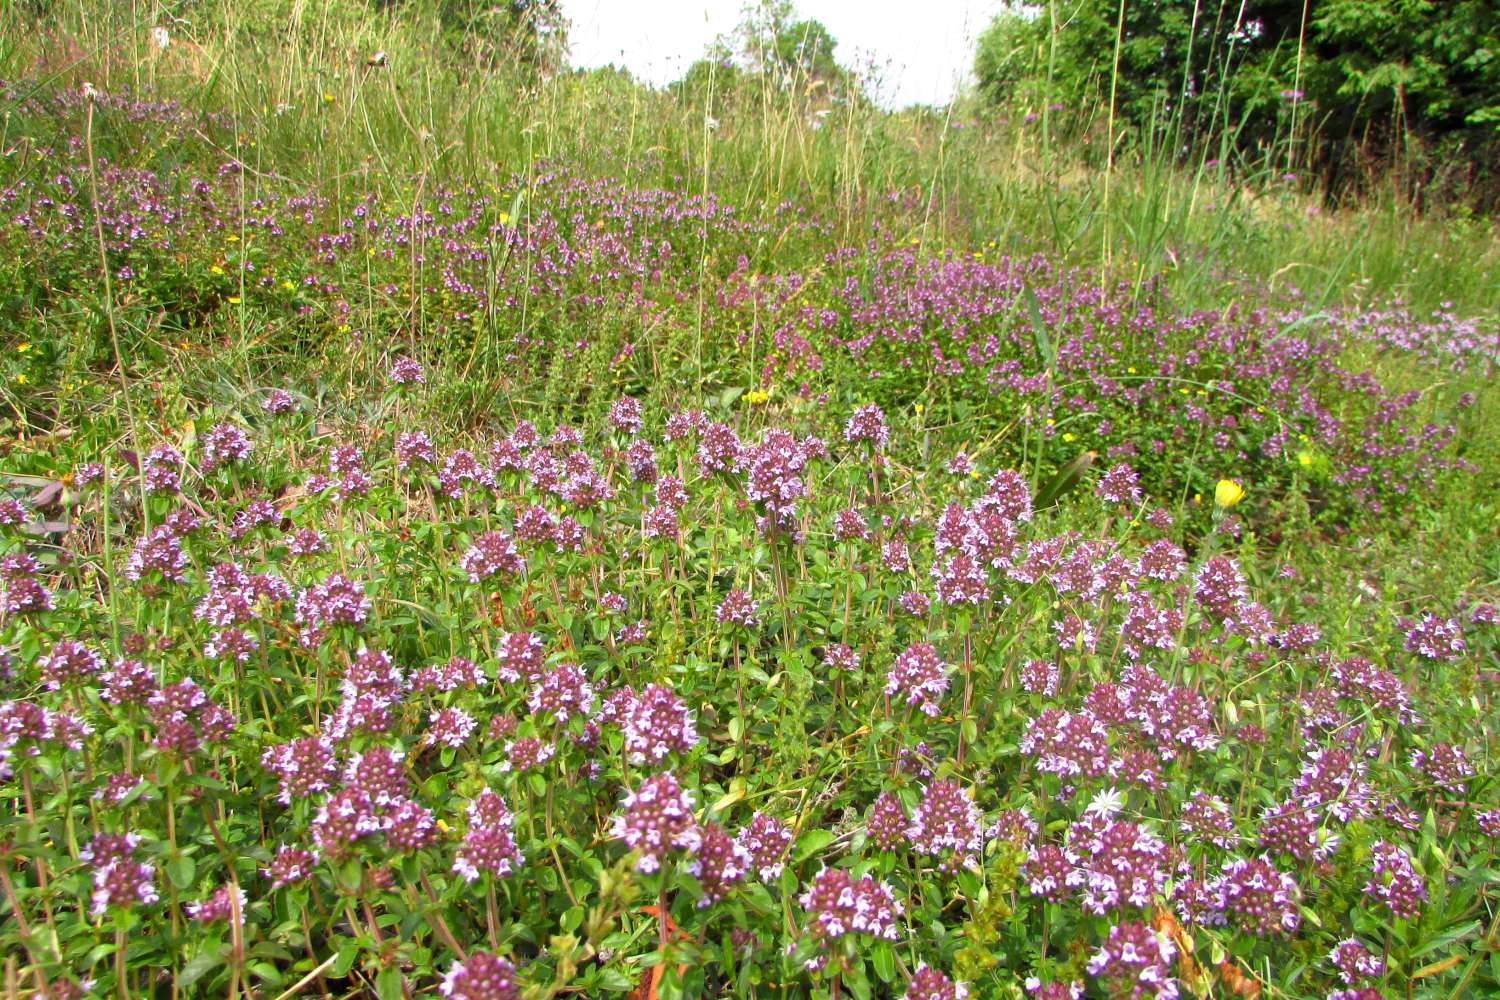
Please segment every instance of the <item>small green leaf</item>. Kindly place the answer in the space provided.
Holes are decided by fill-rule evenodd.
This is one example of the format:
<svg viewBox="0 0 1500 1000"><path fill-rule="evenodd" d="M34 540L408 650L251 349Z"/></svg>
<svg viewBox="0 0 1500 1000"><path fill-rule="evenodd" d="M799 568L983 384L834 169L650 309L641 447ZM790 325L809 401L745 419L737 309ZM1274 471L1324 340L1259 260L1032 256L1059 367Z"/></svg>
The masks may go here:
<svg viewBox="0 0 1500 1000"><path fill-rule="evenodd" d="M206 950L197 954L183 965L176 978L176 984L179 988L192 986L212 970L222 965L224 957L224 949L220 947Z"/></svg>
<svg viewBox="0 0 1500 1000"><path fill-rule="evenodd" d="M881 940L877 942L871 950L870 955L873 967L882 982L889 983L894 981L896 969L894 952L889 942Z"/></svg>
<svg viewBox="0 0 1500 1000"><path fill-rule="evenodd" d="M359 948L358 942L352 938L346 938L336 952L336 960L330 968L328 974L332 979L339 979L347 976L358 956Z"/></svg>
<svg viewBox="0 0 1500 1000"><path fill-rule="evenodd" d="M180 854L168 860L165 867L169 878L174 886L180 890L185 890L192 884L196 871L196 865L192 858L184 854Z"/></svg>
<svg viewBox="0 0 1500 1000"><path fill-rule="evenodd" d="M376 990L379 1000L402 1000L404 994L402 981L399 970L394 967L388 967L380 971L376 978Z"/></svg>
<svg viewBox="0 0 1500 1000"><path fill-rule="evenodd" d="M358 859L351 859L338 866L335 871L336 881L340 887L351 893L356 892L362 887L362 869Z"/></svg>
<svg viewBox="0 0 1500 1000"><path fill-rule="evenodd" d="M824 829L816 829L805 832L798 840L796 854L796 861L801 862L826 847L836 839L835 834L831 831Z"/></svg>

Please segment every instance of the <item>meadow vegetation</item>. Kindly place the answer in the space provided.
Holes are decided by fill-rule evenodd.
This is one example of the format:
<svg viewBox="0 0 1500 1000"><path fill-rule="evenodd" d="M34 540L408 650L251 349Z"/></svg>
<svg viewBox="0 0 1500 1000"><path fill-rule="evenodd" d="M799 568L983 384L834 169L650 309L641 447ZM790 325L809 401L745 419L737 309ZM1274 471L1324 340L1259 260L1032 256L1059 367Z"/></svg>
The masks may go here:
<svg viewBox="0 0 1500 1000"><path fill-rule="evenodd" d="M0 928L5 996L515 996L1457 998L1500 994L1497 455L1500 254L1492 221L1470 205L1415 203L1400 176L1342 194L1223 134L1181 150L1110 102L1019 88L892 112L784 5L751 14L744 33L661 91L614 70L566 71L553 5L282 0L32 3L0 10Z"/></svg>

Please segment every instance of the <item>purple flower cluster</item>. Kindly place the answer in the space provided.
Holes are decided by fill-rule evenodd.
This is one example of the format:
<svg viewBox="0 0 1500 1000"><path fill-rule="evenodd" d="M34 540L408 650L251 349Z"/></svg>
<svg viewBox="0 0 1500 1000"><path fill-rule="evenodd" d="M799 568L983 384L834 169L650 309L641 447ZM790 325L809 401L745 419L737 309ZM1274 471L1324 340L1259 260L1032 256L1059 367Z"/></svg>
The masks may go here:
<svg viewBox="0 0 1500 1000"><path fill-rule="evenodd" d="M473 734L477 725L476 720L461 708L455 707L446 707L433 712L429 719L428 735L434 743L453 748L461 747Z"/></svg>
<svg viewBox="0 0 1500 1000"><path fill-rule="evenodd" d="M248 458L253 449L251 441L245 431L236 425L228 423L220 423L213 426L202 438L202 452L201 469L205 476L219 468L241 462Z"/></svg>
<svg viewBox="0 0 1500 1000"><path fill-rule="evenodd" d="M984 845L982 816L972 797L955 781L935 781L926 788L906 831L906 835L913 849L919 854L942 858L942 866L952 871L962 865L975 865Z"/></svg>
<svg viewBox="0 0 1500 1000"><path fill-rule="evenodd" d="M188 580L186 571L189 564L187 553L183 550L181 536L169 525L163 524L157 526L136 542L127 561L125 573L128 579L138 582L153 575L160 581L166 583L182 583Z"/></svg>
<svg viewBox="0 0 1500 1000"><path fill-rule="evenodd" d="M686 869L698 880L704 894L697 904L698 908L704 908L723 898L732 886L743 879L752 866L753 858L742 842L731 837L719 824L710 822L700 827L700 842Z"/></svg>
<svg viewBox="0 0 1500 1000"><path fill-rule="evenodd" d="M88 862L92 870L91 914L97 917L112 908L128 909L157 902L160 897L155 882L155 868L135 856L142 840L136 834L98 834L80 854L81 860Z"/></svg>
<svg viewBox="0 0 1500 1000"><path fill-rule="evenodd" d="M414 359L407 355L401 355L394 360L389 370L388 376L390 381L397 385L404 385L419 384L425 382L425 374L421 365Z"/></svg>
<svg viewBox="0 0 1500 1000"><path fill-rule="evenodd" d="M1371 877L1364 888L1366 894L1385 904L1393 915L1402 918L1413 918L1420 912L1421 904L1427 901L1428 893L1424 879L1416 869L1409 852L1398 845L1380 839L1373 845L1371 851Z"/></svg>
<svg viewBox="0 0 1500 1000"><path fill-rule="evenodd" d="M695 721L686 704L666 686L652 683L629 699L619 713L619 720L624 736L624 748L632 763L653 765L661 762L671 753L686 755L699 741Z"/></svg>
<svg viewBox="0 0 1500 1000"><path fill-rule="evenodd" d="M506 959L487 951L475 950L462 960L454 962L440 984L440 993L451 1000L517 1000L519 993L514 966Z"/></svg>
<svg viewBox="0 0 1500 1000"><path fill-rule="evenodd" d="M773 429L766 431L759 445L741 446L737 461L745 476L745 488L748 499L761 507L764 513L757 524L764 535L782 534L791 536L794 541L800 540L798 503L806 493L806 468L810 461L821 456L827 450L820 440L812 438L799 440L786 430Z"/></svg>
<svg viewBox="0 0 1500 1000"><path fill-rule="evenodd" d="M1436 742L1427 750L1415 749L1411 752L1410 763L1432 785L1456 796L1467 795L1468 779L1474 777L1476 772L1462 748L1445 742Z"/></svg>
<svg viewBox="0 0 1500 1000"><path fill-rule="evenodd" d="M749 824L740 831L737 840L750 857L749 867L763 881L770 882L780 877L793 840L792 831L780 820L768 814L757 811Z"/></svg>
<svg viewBox="0 0 1500 1000"><path fill-rule="evenodd" d="M224 884L203 900L187 904L186 909L189 917L200 922L228 922L232 920L243 924L247 898L243 889Z"/></svg>
<svg viewBox="0 0 1500 1000"><path fill-rule="evenodd" d="M60 639L53 644L49 652L39 657L36 662L42 680L47 689L52 691L92 684L103 671L103 662L99 655L83 643L69 639Z"/></svg>
<svg viewBox="0 0 1500 1000"><path fill-rule="evenodd" d="M866 832L871 842L881 849L894 850L905 843L909 823L908 818L899 798L894 793L886 791L880 794L870 808L865 821Z"/></svg>
<svg viewBox="0 0 1500 1000"><path fill-rule="evenodd" d="M1376 978L1383 975L1386 970L1386 964L1383 959L1375 955L1358 939L1351 937L1340 940L1329 956L1329 960L1338 972L1339 978L1347 985L1356 985L1365 980Z"/></svg>
<svg viewBox="0 0 1500 1000"><path fill-rule="evenodd" d="M806 929L824 942L831 942L849 933L863 933L877 938L894 941L899 938L898 918L903 908L890 886L868 874L855 879L845 869L825 867L818 872L811 883L805 886L799 900L807 915Z"/></svg>
<svg viewBox="0 0 1500 1000"><path fill-rule="evenodd" d="M333 741L325 737L308 736L267 747L262 756L262 765L278 778L279 786L279 801L285 804L329 791L339 771Z"/></svg>
<svg viewBox="0 0 1500 1000"><path fill-rule="evenodd" d="M28 553L20 552L0 557L0 583L3 587L3 598L0 602L0 607L7 615L18 615L41 611L51 611L55 606L55 600L51 591L36 577L43 570L40 562Z"/></svg>
<svg viewBox="0 0 1500 1000"><path fill-rule="evenodd" d="M716 619L723 624L749 628L753 628L759 626L758 603L754 601L746 591L739 589L730 589L717 608Z"/></svg>
<svg viewBox="0 0 1500 1000"><path fill-rule="evenodd" d="M1047 708L1029 722L1018 746L1022 753L1035 758L1038 770L1056 774L1065 778L1077 776L1097 777L1107 772L1112 759L1107 730L1102 722L1087 708L1071 713L1058 708Z"/></svg>
<svg viewBox="0 0 1500 1000"><path fill-rule="evenodd" d="M1142 499L1142 492L1139 485L1139 477L1132 467L1124 463L1118 463L1109 468L1101 478L1096 487L1096 495L1106 502L1113 504L1130 504L1139 503Z"/></svg>
<svg viewBox="0 0 1500 1000"><path fill-rule="evenodd" d="M560 725L574 717L582 717L589 714L594 698L594 688L577 663L563 663L541 675L530 695L528 703L533 712L551 714Z"/></svg>
<svg viewBox="0 0 1500 1000"><path fill-rule="evenodd" d="M181 469L184 463L181 453L170 444L160 443L150 449L142 462L141 473L147 491L156 494L174 494L180 491L181 484Z"/></svg>
<svg viewBox="0 0 1500 1000"><path fill-rule="evenodd" d="M373 604L365 594L362 585L336 572L319 583L304 589L298 593L295 606L296 620L301 628L299 638L304 646L313 647L321 642L328 628L341 625L360 626L366 622Z"/></svg>
<svg viewBox="0 0 1500 1000"><path fill-rule="evenodd" d="M466 808L467 828L453 863L453 870L470 883L482 876L502 877L511 874L522 862L522 855L515 842L512 830L513 817L508 807L499 794L490 789L484 789Z"/></svg>
<svg viewBox="0 0 1500 1000"><path fill-rule="evenodd" d="M1455 618L1444 618L1430 612L1423 614L1418 621L1409 624L1405 631L1405 650L1430 661L1452 661L1462 656L1466 649L1461 622Z"/></svg>
<svg viewBox="0 0 1500 1000"><path fill-rule="evenodd" d="M501 640L497 658L497 680L513 684L524 679L531 681L541 677L545 654L545 648L542 638L534 632L521 631L506 634Z"/></svg>
<svg viewBox="0 0 1500 1000"><path fill-rule="evenodd" d="M609 423L615 429L627 435L633 436L639 433L643 426L640 402L631 396L622 396L612 403L609 413Z"/></svg>
<svg viewBox="0 0 1500 1000"><path fill-rule="evenodd" d="M1164 889L1170 861L1166 842L1136 824L1114 819L1099 812L1089 812L1068 829L1065 854L1076 859L1077 868L1067 879L1068 884L1081 887L1084 908L1100 916L1120 907L1144 908Z"/></svg>
<svg viewBox="0 0 1500 1000"><path fill-rule="evenodd" d="M518 550L514 536L504 532L490 531L479 535L460 557L460 566L473 584L494 576L514 576L525 571L525 560Z"/></svg>
<svg viewBox="0 0 1500 1000"><path fill-rule="evenodd" d="M1140 921L1133 921L1110 927L1106 940L1087 963L1087 971L1104 983L1111 997L1139 1000L1149 997L1155 1000L1175 1000L1179 995L1178 981L1170 975L1178 949L1168 938Z"/></svg>
<svg viewBox="0 0 1500 1000"><path fill-rule="evenodd" d="M948 671L932 643L918 642L912 644L895 658L886 675L885 693L904 699L906 704L918 706L925 715L936 717L939 709L939 701L949 686Z"/></svg>
<svg viewBox="0 0 1500 1000"><path fill-rule="evenodd" d="M277 889L306 880L311 877L318 860L316 853L294 846L282 846L261 874L272 881L272 889Z"/></svg>
<svg viewBox="0 0 1500 1000"><path fill-rule="evenodd" d="M695 854L701 842L701 832L694 818L692 793L682 787L671 773L663 772L650 777L625 795L620 812L615 815L610 835L625 842L627 848L640 852L635 865L637 871L648 874L658 871L670 850L679 849Z"/></svg>
<svg viewBox="0 0 1500 1000"><path fill-rule="evenodd" d="M1297 882L1292 876L1277 869L1268 857L1263 856L1248 860L1237 858L1227 862L1221 874L1208 886L1208 892L1219 901L1218 911L1251 934L1262 937L1278 933L1286 934L1296 930L1302 921L1299 906L1301 895Z"/></svg>
<svg viewBox="0 0 1500 1000"><path fill-rule="evenodd" d="M924 963L919 964L913 974L906 991L902 996L902 1000L961 1000L968 996L968 989L964 984L955 982L939 971Z"/></svg>
<svg viewBox="0 0 1500 1000"><path fill-rule="evenodd" d="M869 403L857 408L847 421L844 430L845 440L851 443L860 442L867 442L877 449L885 445L889 437L889 432L884 413L877 404Z"/></svg>

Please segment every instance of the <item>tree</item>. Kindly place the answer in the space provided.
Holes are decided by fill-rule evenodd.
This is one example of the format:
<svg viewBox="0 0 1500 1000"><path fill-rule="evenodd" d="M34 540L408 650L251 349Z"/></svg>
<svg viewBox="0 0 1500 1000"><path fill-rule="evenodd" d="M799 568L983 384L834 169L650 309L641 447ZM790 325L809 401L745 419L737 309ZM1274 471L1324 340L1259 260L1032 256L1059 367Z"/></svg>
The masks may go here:
<svg viewBox="0 0 1500 1000"><path fill-rule="evenodd" d="M742 57L751 71L769 77L779 88L806 93L823 86L831 96L844 95L854 89L852 75L837 63L834 57L837 41L819 20L799 18L790 0L770 0L750 10L736 32Z"/></svg>
<svg viewBox="0 0 1500 1000"><path fill-rule="evenodd" d="M566 22L558 0L439 0L438 11L444 27L462 51L489 66L510 65L532 75L553 72L561 66L566 46Z"/></svg>
<svg viewBox="0 0 1500 1000"><path fill-rule="evenodd" d="M1153 129L1168 133L1172 147L1200 157L1225 137L1243 154L1267 164L1279 156L1322 169L1331 185L1346 183L1350 159L1408 157L1413 149L1448 150L1467 162L1466 183L1496 188L1487 198L1500 197L1500 181L1492 164L1500 130L1500 0L1123 0L1047 0L1033 19L1003 12L981 36L974 60L977 90L988 102L1061 103L1080 110L1112 105L1117 126L1127 131ZM1415 183L1428 185L1442 155L1418 163Z"/></svg>
<svg viewBox="0 0 1500 1000"><path fill-rule="evenodd" d="M1021 99L1023 89L1037 81L1045 72L1045 35L1039 30L1037 18L1008 8L995 17L977 39L974 70L979 97L992 104L1002 104Z"/></svg>

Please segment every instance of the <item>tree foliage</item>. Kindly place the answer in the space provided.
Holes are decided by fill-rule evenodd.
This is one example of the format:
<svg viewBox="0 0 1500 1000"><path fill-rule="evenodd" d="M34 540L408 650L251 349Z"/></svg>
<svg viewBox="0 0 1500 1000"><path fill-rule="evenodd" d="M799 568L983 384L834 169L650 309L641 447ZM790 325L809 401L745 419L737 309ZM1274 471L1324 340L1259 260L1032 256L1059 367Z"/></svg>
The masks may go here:
<svg viewBox="0 0 1500 1000"><path fill-rule="evenodd" d="M1456 159L1465 167L1459 186L1488 201L1496 199L1496 181L1488 162L1500 144L1500 0L1137 0L1052 0L1029 13L1003 12L981 36L974 64L978 91L988 102L1056 103L1077 109L1101 107L1113 97L1116 120L1126 129L1167 128L1200 155L1216 138L1231 136L1241 153L1300 152L1334 187L1350 182L1355 159L1406 157L1417 184L1436 182L1435 163Z"/></svg>
<svg viewBox="0 0 1500 1000"><path fill-rule="evenodd" d="M829 105L861 98L857 76L835 59L838 42L821 21L800 17L790 0L769 0L749 8L732 34L718 38L670 89L682 99L704 106L727 107L743 100L754 100L766 88L789 97L806 113L826 115Z"/></svg>
<svg viewBox="0 0 1500 1000"><path fill-rule="evenodd" d="M508 64L531 73L552 71L560 67L566 44L566 23L558 0L439 0L438 9L441 22L465 53L488 65Z"/></svg>

